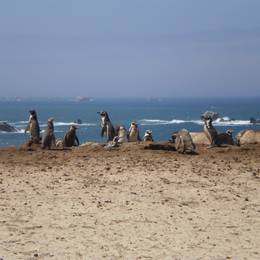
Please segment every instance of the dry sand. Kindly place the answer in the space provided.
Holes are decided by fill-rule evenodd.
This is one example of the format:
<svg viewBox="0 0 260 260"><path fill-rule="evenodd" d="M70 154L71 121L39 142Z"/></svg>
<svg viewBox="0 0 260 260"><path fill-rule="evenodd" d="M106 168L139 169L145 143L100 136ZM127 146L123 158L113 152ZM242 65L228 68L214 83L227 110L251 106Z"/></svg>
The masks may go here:
<svg viewBox="0 0 260 260"><path fill-rule="evenodd" d="M199 155L182 155L172 151L164 151L144 150L144 144L125 144L118 149L107 151L99 145L90 145L66 151L44 151L34 147L32 151L26 149L6 148L0 150L0 258L7 259L162 259L260 259L260 145L247 147L230 147L207 149L202 146L198 148Z"/></svg>

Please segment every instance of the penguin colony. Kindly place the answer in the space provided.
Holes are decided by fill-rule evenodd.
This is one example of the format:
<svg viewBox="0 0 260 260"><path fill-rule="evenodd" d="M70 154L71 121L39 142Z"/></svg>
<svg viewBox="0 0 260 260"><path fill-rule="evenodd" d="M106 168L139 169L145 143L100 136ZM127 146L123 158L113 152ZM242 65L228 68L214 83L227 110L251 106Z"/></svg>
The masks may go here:
<svg viewBox="0 0 260 260"><path fill-rule="evenodd" d="M79 146L80 144L76 131L78 127L74 124L70 126L64 136L62 140L56 140L54 126L54 118L49 118L47 122L47 126L42 137L40 135L40 129L36 111L34 110L30 110L28 124L24 132L29 132L31 136L28 145L37 144L41 144L42 149L50 149L53 147L66 147ZM154 141L151 130L146 130L142 139L140 136L140 132L137 122L132 122L128 131L123 125L114 127L106 111L102 111L97 113L100 115L101 137L106 137L107 141L106 149L110 149L118 146L123 143L130 142L137 142L141 141L149 143L155 142ZM232 130L227 130L226 133L218 133L213 125L213 121L216 114L211 114L207 112L203 114L202 119L204 122L204 132L210 143L210 147L221 146L222 144L235 145L233 144L241 145L240 139L245 135L245 130L237 135L237 139L235 143L232 136ZM182 129L181 131L175 132L172 134L170 142L174 144L176 150L180 153L188 153L192 154L195 153L196 147L188 130Z"/></svg>

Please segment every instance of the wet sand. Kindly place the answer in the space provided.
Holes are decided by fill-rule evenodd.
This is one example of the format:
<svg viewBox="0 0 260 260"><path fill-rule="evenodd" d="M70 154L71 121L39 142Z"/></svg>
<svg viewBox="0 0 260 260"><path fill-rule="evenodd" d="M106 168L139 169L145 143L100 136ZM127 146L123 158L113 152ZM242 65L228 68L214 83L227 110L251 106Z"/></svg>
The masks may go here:
<svg viewBox="0 0 260 260"><path fill-rule="evenodd" d="M35 147L31 149L4 148L0 150L0 258L7 259L183 259L260 259L260 145L240 147L228 147L208 149L202 146L198 147L199 155L182 155L173 151L145 150L143 144L129 144L107 152L101 145L91 144L70 150L44 151Z"/></svg>

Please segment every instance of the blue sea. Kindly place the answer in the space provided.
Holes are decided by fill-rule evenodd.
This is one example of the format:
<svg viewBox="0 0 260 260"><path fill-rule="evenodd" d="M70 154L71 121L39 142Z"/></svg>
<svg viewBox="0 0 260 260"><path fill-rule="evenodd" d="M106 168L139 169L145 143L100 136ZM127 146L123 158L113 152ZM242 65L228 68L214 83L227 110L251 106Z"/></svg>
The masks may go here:
<svg viewBox="0 0 260 260"><path fill-rule="evenodd" d="M255 98L169 98L129 99L125 98L119 99L95 99L91 101L83 102L78 102L71 100L54 99L38 100L16 101L0 100L0 121L5 121L21 130L17 133L8 133L0 132L0 146L17 146L23 143L29 139L29 134L24 134L24 130L27 124L29 115L28 110L33 109L37 110L39 123L42 131L46 126L46 122L49 117L54 117L56 138L62 138L69 126L75 121L79 119L82 121L77 131L81 144L88 141L105 142L100 136L100 120L97 112L104 110L108 112L111 120L114 125L123 125L128 128L133 120L139 124L141 135L148 129L152 130L155 141L162 140L168 140L173 132L185 128L191 131L202 131L203 124L200 118L203 112L208 110L218 112L221 118L213 123L219 132L224 132L228 129L233 129L235 134L241 130L246 129L260 129L260 125L251 125L249 119L252 117L258 119L260 118L260 97Z"/></svg>

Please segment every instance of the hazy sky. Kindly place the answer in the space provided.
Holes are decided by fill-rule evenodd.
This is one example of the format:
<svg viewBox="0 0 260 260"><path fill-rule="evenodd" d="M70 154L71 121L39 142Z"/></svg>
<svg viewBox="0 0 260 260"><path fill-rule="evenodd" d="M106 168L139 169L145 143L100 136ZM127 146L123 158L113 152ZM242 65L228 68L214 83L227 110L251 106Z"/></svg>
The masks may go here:
<svg viewBox="0 0 260 260"><path fill-rule="evenodd" d="M133 96L236 96L260 96L260 0L124 0L73 0L44 0L40 1L30 0L0 0L0 96Z"/></svg>

